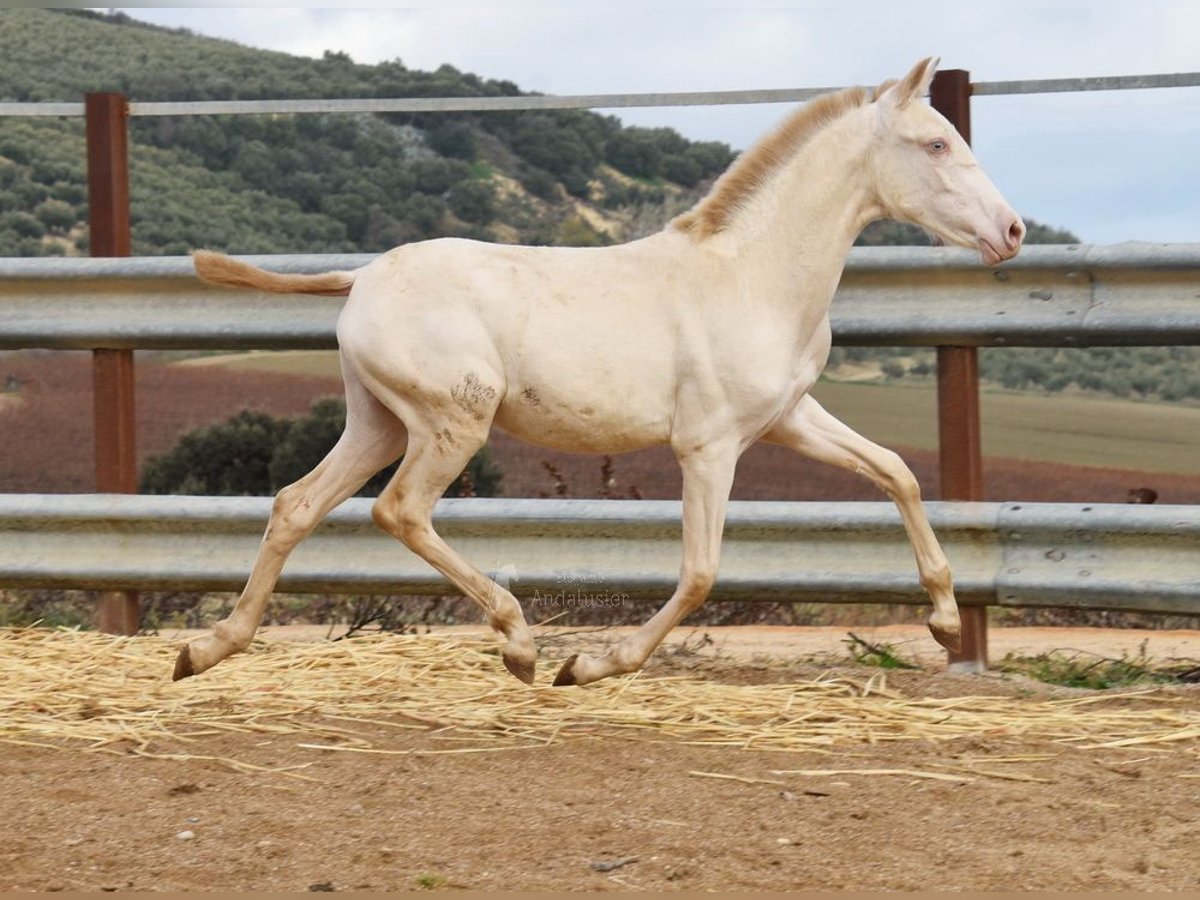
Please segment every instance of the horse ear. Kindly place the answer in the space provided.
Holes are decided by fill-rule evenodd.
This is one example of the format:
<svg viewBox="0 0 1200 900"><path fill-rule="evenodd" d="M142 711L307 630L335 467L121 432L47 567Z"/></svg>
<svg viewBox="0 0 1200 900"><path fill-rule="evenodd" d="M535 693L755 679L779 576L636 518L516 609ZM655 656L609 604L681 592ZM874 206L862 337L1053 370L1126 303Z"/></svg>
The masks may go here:
<svg viewBox="0 0 1200 900"><path fill-rule="evenodd" d="M927 94L940 60L936 57L929 57L917 63L904 78L892 86L884 95L900 109L914 101L919 101Z"/></svg>

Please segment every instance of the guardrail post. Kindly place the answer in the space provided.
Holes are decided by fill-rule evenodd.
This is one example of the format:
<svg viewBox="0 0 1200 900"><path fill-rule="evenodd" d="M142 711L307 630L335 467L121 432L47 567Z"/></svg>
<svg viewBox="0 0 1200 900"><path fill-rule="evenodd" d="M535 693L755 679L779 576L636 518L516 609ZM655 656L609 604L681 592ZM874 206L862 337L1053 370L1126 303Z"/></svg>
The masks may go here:
<svg viewBox="0 0 1200 900"><path fill-rule="evenodd" d="M982 451L979 406L978 359L976 348L939 346L937 350L940 493L943 500L983 501ZM930 104L949 120L967 142L971 142L970 100L971 85L968 71L951 69L937 72L930 87ZM987 668L987 608L982 606L962 607L962 643L959 650L948 655L950 667L954 671L979 672Z"/></svg>
<svg viewBox="0 0 1200 900"><path fill-rule="evenodd" d="M88 178L90 255L94 257L129 257L131 253L128 147L128 101L120 93L87 93L85 97ZM135 493L137 481L135 433L134 358L132 349L97 349L93 351L94 439L96 491L110 493ZM140 603L136 591L110 591L99 594L96 624L101 631L114 634L135 634L140 626Z"/></svg>

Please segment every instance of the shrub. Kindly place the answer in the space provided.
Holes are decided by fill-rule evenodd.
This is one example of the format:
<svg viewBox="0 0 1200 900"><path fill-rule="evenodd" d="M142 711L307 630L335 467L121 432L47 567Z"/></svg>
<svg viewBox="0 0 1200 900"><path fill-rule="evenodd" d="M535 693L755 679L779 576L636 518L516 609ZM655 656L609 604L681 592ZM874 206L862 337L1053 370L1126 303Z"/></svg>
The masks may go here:
<svg viewBox="0 0 1200 900"><path fill-rule="evenodd" d="M69 204L60 200L50 199L38 205L34 212L35 217L50 231L60 233L67 231L77 222L76 210Z"/></svg>
<svg viewBox="0 0 1200 900"><path fill-rule="evenodd" d="M45 232L45 227L38 218L26 212L14 211L5 214L0 221L5 229L13 232L21 237L32 238L40 238Z"/></svg>
<svg viewBox="0 0 1200 900"><path fill-rule="evenodd" d="M474 129L462 122L451 121L427 131L427 142L430 148L445 157L468 161L474 160L477 152L477 144Z"/></svg>
<svg viewBox="0 0 1200 900"><path fill-rule="evenodd" d="M471 180L458 183L451 188L447 196L447 205L458 218L466 222L484 225L490 223L495 217L494 193L489 182L477 180Z"/></svg>
<svg viewBox="0 0 1200 900"><path fill-rule="evenodd" d="M332 448L345 426L345 406L342 398L327 398L315 401L308 415L296 419L276 418L260 412L242 411L224 422L201 428L184 435L172 450L145 462L139 488L144 493L157 494L269 496L311 471ZM462 476L448 487L444 496L494 496L499 493L502 474L485 447L472 458ZM395 463L375 475L359 490L358 495L376 496L395 472Z"/></svg>
<svg viewBox="0 0 1200 900"><path fill-rule="evenodd" d="M269 472L273 453L285 435L290 423L260 412L242 411L225 422L196 430L184 435L174 449L161 456L151 458L144 466L139 488L143 493L234 496L264 495L272 492Z"/></svg>

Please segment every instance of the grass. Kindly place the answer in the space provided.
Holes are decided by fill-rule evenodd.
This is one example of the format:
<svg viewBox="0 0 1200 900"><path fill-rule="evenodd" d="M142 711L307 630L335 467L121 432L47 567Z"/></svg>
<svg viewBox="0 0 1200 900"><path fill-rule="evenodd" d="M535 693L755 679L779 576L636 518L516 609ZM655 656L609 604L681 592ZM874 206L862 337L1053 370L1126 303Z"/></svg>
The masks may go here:
<svg viewBox="0 0 1200 900"><path fill-rule="evenodd" d="M1088 690L1106 690L1167 683L1200 683L1200 667L1193 661L1154 661L1147 653L1147 642L1143 641L1135 655L1122 654L1118 659L1084 651L1068 650L1054 650L1032 656L1007 655L994 669L1007 674L1019 674L1043 683ZM869 642L853 632L849 632L843 641L852 660L861 665L886 669L922 669L921 665L904 658L894 644Z"/></svg>
<svg viewBox="0 0 1200 900"><path fill-rule="evenodd" d="M843 640L852 659L862 665L888 669L906 669L911 670L920 669L921 665L908 661L901 657L894 646L890 644L869 642L850 631L847 638Z"/></svg>
<svg viewBox="0 0 1200 900"><path fill-rule="evenodd" d="M1120 658L1106 657L1084 651L1057 650L1028 657L1017 657L1009 653L997 667L1000 671L1025 675L1041 682L1075 688L1098 690L1180 681L1180 673L1156 664L1146 655L1146 643L1142 642L1137 654L1131 657L1124 653Z"/></svg>

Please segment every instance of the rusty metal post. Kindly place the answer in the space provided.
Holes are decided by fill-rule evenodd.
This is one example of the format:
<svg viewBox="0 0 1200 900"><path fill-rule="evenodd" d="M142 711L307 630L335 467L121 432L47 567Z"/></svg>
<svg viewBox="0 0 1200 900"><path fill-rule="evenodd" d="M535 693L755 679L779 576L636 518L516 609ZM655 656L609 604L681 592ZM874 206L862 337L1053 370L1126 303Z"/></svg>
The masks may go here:
<svg viewBox="0 0 1200 900"><path fill-rule="evenodd" d="M984 499L977 349L973 347L937 347L938 380L938 410L940 493L943 500L980 501ZM967 142L971 141L970 96L971 88L969 73L964 70L943 70L936 74L930 88L931 104L951 122ZM956 671L984 671L987 666L987 607L966 607L961 610L963 631L961 649L948 655L949 666Z"/></svg>
<svg viewBox="0 0 1200 900"><path fill-rule="evenodd" d="M90 242L90 254L94 257L125 257L131 254L128 148L128 104L125 96L115 93L90 93L85 96ZM97 349L93 353L94 430L96 491L112 493L136 493L137 476L135 435L134 357L131 349ZM96 626L105 633L134 635L140 626L140 603L136 591L112 591L99 594Z"/></svg>

